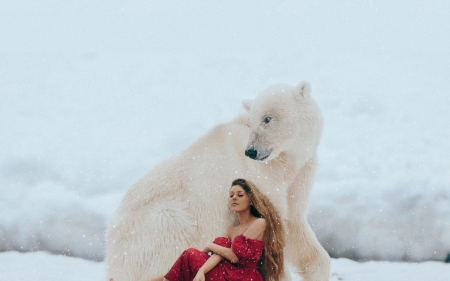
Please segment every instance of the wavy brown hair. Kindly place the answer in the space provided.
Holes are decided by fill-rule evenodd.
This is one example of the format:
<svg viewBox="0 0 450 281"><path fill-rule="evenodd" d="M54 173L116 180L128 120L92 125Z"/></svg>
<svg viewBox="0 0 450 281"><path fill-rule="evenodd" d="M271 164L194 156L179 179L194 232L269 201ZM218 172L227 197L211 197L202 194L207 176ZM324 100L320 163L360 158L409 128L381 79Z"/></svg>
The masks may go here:
<svg viewBox="0 0 450 281"><path fill-rule="evenodd" d="M264 232L263 239L265 246L263 254L260 262L258 268L266 281L279 281L284 271L284 255L285 239L283 223L281 218L277 210L267 197L259 191L253 183L244 179L237 179L232 182L232 186L236 185L241 186L248 195L252 204L250 207L251 214L256 217L263 217L266 221L266 228Z"/></svg>

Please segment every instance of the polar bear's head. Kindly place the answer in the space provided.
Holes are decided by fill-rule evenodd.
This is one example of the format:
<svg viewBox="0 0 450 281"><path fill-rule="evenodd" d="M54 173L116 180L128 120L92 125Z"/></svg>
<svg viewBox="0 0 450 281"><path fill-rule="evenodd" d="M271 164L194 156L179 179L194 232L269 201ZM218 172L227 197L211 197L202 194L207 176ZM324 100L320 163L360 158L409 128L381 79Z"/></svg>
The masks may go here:
<svg viewBox="0 0 450 281"><path fill-rule="evenodd" d="M303 162L312 157L316 150L321 135L322 127L322 118L318 107L314 100L310 97L311 88L309 82L301 82L296 88L289 85L281 84L272 86L265 90L253 101L247 100L243 102L244 109L248 112L248 126L250 129L250 133L247 146L244 154L254 160L265 161L269 161L276 158L282 154L288 157L293 156L299 161Z"/></svg>

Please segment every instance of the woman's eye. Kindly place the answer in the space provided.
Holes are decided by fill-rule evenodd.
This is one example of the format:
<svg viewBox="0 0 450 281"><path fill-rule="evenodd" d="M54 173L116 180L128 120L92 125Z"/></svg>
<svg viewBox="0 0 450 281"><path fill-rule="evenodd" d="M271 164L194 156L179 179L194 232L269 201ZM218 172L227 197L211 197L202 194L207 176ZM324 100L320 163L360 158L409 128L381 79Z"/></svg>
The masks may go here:
<svg viewBox="0 0 450 281"><path fill-rule="evenodd" d="M267 124L271 121L272 117L268 116L264 118L264 123Z"/></svg>
<svg viewBox="0 0 450 281"><path fill-rule="evenodd" d="M242 197L244 195L240 194L242 195L238 195L238 197Z"/></svg>

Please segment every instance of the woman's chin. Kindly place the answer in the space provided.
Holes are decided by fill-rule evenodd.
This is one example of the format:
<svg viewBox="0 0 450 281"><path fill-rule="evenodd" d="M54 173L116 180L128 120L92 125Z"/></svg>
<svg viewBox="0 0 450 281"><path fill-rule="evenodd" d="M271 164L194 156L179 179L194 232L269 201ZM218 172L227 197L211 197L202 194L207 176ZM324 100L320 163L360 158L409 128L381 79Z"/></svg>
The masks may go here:
<svg viewBox="0 0 450 281"><path fill-rule="evenodd" d="M231 212L237 213L241 213L247 211L251 210L249 209L251 208L242 209L244 208L236 207L232 207L230 208Z"/></svg>

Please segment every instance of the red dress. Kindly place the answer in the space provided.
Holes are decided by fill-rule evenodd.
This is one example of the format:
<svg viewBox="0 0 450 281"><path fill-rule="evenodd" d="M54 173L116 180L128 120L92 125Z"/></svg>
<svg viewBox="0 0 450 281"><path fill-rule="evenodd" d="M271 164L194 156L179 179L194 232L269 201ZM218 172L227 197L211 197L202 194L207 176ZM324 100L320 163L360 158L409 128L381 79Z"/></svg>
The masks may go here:
<svg viewBox="0 0 450 281"><path fill-rule="evenodd" d="M238 263L233 263L225 258L205 275L205 281L264 281L260 273L257 269L257 266L264 249L264 242L262 241L248 238L241 234L235 237L232 243L228 237L218 237L212 242L223 247L231 248L232 250L239 259ZM189 248L182 253L170 270L164 277L170 281L192 281L201 267L208 259L210 255L195 248Z"/></svg>

